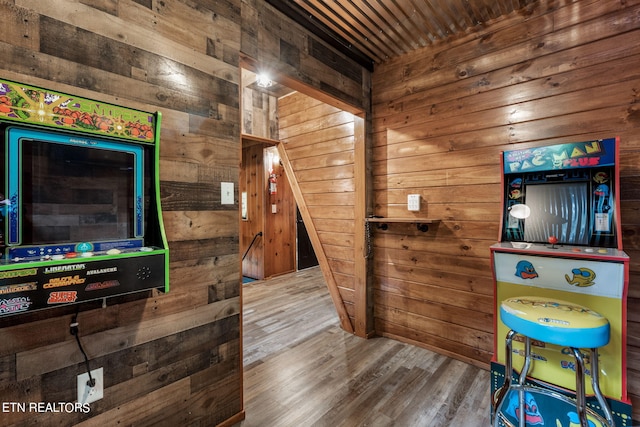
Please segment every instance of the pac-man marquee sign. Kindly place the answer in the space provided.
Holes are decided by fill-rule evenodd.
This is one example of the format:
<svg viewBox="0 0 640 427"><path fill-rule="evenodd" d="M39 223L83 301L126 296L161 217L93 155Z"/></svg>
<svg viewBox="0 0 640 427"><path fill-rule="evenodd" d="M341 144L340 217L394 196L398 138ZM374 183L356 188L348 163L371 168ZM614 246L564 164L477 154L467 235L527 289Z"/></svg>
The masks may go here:
<svg viewBox="0 0 640 427"><path fill-rule="evenodd" d="M539 147L508 151L504 152L504 174L520 172L530 172L573 169L580 168L588 168L604 166L610 166L615 164L615 151L616 138L574 143L560 144L551 146Z"/></svg>

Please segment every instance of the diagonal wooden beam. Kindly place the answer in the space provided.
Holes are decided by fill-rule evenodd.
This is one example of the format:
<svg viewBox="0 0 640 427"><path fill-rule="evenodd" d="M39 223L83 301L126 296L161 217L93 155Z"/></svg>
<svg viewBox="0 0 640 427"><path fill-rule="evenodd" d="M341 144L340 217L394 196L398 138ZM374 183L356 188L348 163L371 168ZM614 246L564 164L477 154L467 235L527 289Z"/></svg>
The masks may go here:
<svg viewBox="0 0 640 427"><path fill-rule="evenodd" d="M284 144L280 143L277 146L278 152L290 184L301 215L308 233L322 272L327 284L330 295L339 317L342 329L350 333L354 333L355 329L350 319L328 261L314 224L304 198Z"/></svg>

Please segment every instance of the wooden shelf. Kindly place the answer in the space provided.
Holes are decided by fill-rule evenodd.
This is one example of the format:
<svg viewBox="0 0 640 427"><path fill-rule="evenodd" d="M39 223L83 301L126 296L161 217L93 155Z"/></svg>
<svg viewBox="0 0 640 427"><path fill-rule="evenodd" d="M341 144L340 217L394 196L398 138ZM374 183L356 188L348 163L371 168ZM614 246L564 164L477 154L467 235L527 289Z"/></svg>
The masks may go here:
<svg viewBox="0 0 640 427"><path fill-rule="evenodd" d="M403 223L416 224L419 231L426 232L429 228L428 224L436 223L440 221L439 219L417 218L377 218L366 218L366 221L370 223L374 223L378 224L377 228L384 230L388 229L388 224L395 223Z"/></svg>
<svg viewBox="0 0 640 427"><path fill-rule="evenodd" d="M374 217L365 219L369 222L380 223L433 223L441 221L438 219L414 218L386 218Z"/></svg>

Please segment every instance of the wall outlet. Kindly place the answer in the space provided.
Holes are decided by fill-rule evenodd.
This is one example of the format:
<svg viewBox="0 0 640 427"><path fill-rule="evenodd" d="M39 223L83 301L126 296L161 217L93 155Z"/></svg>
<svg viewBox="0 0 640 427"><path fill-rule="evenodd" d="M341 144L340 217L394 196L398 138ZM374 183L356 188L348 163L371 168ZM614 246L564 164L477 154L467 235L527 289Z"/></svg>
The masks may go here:
<svg viewBox="0 0 640 427"><path fill-rule="evenodd" d="M420 194L409 194L408 197L408 210L411 211L420 211L420 198L421 198Z"/></svg>
<svg viewBox="0 0 640 427"><path fill-rule="evenodd" d="M88 384L89 380L89 376L87 372L77 376L78 403L82 404L94 402L103 398L103 389L104 385L103 378L103 368L99 368L91 371L91 376L95 381L95 385L92 387Z"/></svg>

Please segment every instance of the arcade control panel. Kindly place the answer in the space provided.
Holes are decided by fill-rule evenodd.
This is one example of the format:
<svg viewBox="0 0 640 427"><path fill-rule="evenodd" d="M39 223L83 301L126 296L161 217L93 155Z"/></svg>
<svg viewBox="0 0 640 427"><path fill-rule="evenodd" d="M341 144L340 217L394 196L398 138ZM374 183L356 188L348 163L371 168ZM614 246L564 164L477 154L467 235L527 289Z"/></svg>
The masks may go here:
<svg viewBox="0 0 640 427"><path fill-rule="evenodd" d="M17 246L8 248L6 262L10 263L54 260L58 261L80 257L85 258L101 255L116 255L127 252L151 252L153 248L143 246L143 239L124 239L126 240L110 241L82 242L78 243L58 244L31 246Z"/></svg>
<svg viewBox="0 0 640 427"><path fill-rule="evenodd" d="M507 251L517 253L524 253L545 255L554 256L596 258L625 258L626 254L622 251L614 248L576 246L569 245L547 244L523 242L501 242L492 246L495 250L502 251Z"/></svg>

